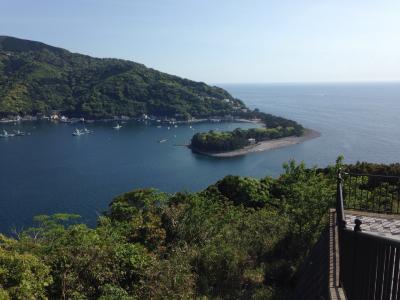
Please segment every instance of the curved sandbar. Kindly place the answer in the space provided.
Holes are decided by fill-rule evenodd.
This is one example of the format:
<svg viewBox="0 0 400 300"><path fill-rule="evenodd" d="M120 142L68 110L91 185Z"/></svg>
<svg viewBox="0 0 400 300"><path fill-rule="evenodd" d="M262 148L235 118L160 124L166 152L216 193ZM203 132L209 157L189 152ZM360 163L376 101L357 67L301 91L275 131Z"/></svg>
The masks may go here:
<svg viewBox="0 0 400 300"><path fill-rule="evenodd" d="M259 152L293 145L301 143L305 141L319 137L321 134L315 130L309 129L304 129L304 135L297 137L298 136L293 136L276 139L263 141L259 142L256 144L244 147L244 148L231 151L227 152L221 152L215 153L200 151L189 146L193 152L200 154L218 158L226 158L240 156L255 152Z"/></svg>

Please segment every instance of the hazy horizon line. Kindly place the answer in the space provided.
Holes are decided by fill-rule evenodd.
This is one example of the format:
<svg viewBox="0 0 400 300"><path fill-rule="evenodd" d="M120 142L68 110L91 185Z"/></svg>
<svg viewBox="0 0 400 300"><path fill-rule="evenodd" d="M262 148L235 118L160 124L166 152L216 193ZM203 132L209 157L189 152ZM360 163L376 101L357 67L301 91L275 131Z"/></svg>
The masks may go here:
<svg viewBox="0 0 400 300"><path fill-rule="evenodd" d="M267 82L221 82L217 83L211 82L207 84L217 86L220 85L315 85L319 84L322 85L327 84L325 85L334 84L400 84L400 79L396 80L369 80L335 81L291 81L283 82L285 81Z"/></svg>

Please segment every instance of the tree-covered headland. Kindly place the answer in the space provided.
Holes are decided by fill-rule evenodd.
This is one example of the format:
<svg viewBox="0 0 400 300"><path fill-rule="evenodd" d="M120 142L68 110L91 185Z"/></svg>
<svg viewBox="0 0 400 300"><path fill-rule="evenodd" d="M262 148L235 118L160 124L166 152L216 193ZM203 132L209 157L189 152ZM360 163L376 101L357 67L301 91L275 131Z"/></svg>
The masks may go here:
<svg viewBox="0 0 400 300"><path fill-rule="evenodd" d="M96 58L85 55L70 52L64 49L51 46L38 42L4 36L0 36L0 118L12 115L25 115L48 114L54 110L60 111L68 117L83 117L93 119L110 118L117 116L137 117L146 114L183 119L194 117L220 116L237 114L248 110L242 101L231 96L228 92L221 88L163 73L134 62L120 59L104 58Z"/></svg>
<svg viewBox="0 0 400 300"><path fill-rule="evenodd" d="M300 136L303 134L304 130L303 126L294 121L264 113L256 112L250 112L246 114L251 117L255 117L260 120L265 127L260 128L242 129L238 128L232 131L218 132L220 131L212 131L200 133L197 133L192 137L191 144L192 149L207 152L223 152L230 151L242 148L251 144L252 141L256 143L262 141L292 136Z"/></svg>

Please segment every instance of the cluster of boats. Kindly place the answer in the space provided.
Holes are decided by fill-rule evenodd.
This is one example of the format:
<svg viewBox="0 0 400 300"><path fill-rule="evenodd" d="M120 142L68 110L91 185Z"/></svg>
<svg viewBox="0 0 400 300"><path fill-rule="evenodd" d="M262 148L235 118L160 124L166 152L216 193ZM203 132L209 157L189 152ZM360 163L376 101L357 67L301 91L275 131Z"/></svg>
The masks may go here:
<svg viewBox="0 0 400 300"><path fill-rule="evenodd" d="M87 129L88 128L84 128L82 129L75 129L72 134L74 136L79 136L92 133L93 132Z"/></svg>
<svg viewBox="0 0 400 300"><path fill-rule="evenodd" d="M94 132L86 128L80 129L76 128L73 132L72 135L75 136L79 136L93 133ZM121 126L118 122L117 125L113 127L114 129L118 130L124 126Z"/></svg>
<svg viewBox="0 0 400 300"><path fill-rule="evenodd" d="M159 125L158 124L157 128L161 128L163 126ZM169 126L166 128L169 130L172 128ZM177 128L178 126L179 125L174 125L174 128ZM192 128L191 125L190 128Z"/></svg>
<svg viewBox="0 0 400 300"><path fill-rule="evenodd" d="M26 133L19 130L15 130L14 133L10 133L5 130L3 130L3 134L0 134L0 137L3 138L7 138L17 136L23 136L28 135L30 134L26 134Z"/></svg>
<svg viewBox="0 0 400 300"><path fill-rule="evenodd" d="M14 130L12 133L8 132L4 129L2 134L0 134L0 138L7 138L11 137L20 136L30 135L30 133L26 133L22 131L18 130ZM72 133L73 136L79 136L93 133L93 131L86 128L80 129L76 128ZM113 129L118 130L122 128L123 126L118 123L113 127ZM163 139L158 142L161 143L165 142L169 139ZM174 124L174 128L178 127L178 125ZM158 124L157 128L161 128L160 124L159 126ZM168 126L168 131L172 128ZM193 129L191 125L190 124L189 128Z"/></svg>

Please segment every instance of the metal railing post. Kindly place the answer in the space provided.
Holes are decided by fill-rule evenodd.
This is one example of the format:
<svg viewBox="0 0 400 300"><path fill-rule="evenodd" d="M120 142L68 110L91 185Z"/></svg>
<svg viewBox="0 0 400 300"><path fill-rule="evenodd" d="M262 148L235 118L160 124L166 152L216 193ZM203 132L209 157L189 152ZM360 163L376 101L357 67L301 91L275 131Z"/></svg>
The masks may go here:
<svg viewBox="0 0 400 300"><path fill-rule="evenodd" d="M337 195L336 204L337 223L338 231L338 237L339 243L338 241L339 249L339 286L343 288L343 271L344 273L343 267L344 267L342 259L344 254L342 232L345 228L346 227L346 223L344 214L343 195L343 182L342 173L341 169L339 169L337 175L337 190L336 197Z"/></svg>
<svg viewBox="0 0 400 300"><path fill-rule="evenodd" d="M336 192L337 197L336 201L337 201L336 205L337 215L337 220L338 226L340 230L344 228L346 224L345 219L344 213L343 194L343 182L342 173L341 169L338 170L337 179L337 194Z"/></svg>

